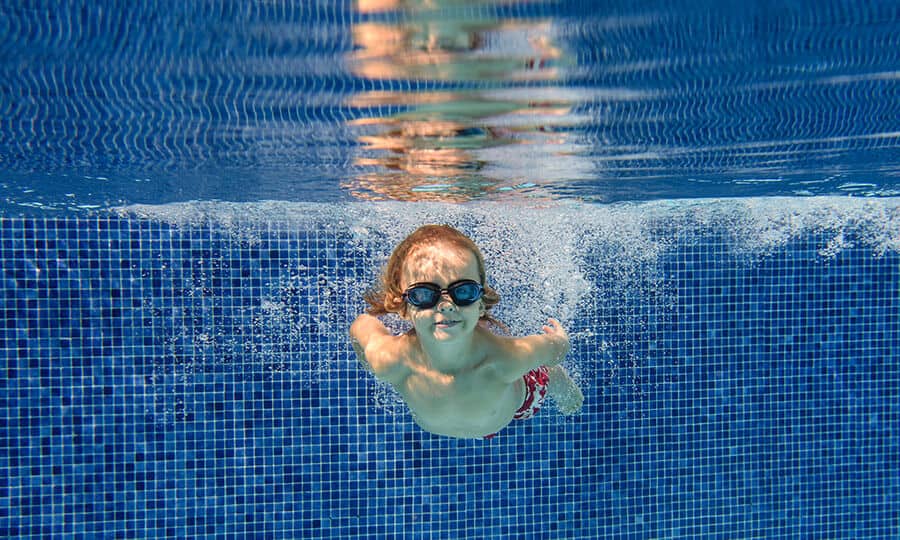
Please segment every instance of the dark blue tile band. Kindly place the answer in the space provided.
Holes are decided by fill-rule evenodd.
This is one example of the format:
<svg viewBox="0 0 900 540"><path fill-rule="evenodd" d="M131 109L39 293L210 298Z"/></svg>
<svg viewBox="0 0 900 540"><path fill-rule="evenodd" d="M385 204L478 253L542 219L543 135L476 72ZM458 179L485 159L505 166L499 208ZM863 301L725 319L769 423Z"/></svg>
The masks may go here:
<svg viewBox="0 0 900 540"><path fill-rule="evenodd" d="M357 293L370 281L389 245L354 243L349 229L305 230L288 226L249 224L241 234L211 222L177 226L154 218L0 219L0 259L3 263L0 303L0 470L0 529L6 537L161 537L360 538L403 536L428 538L775 537L886 538L897 534L900 390L900 255L891 249L878 253L859 230L848 224L839 250L834 229L806 231L761 254L740 253L728 224L693 222L682 215L646 227L664 248L626 276L616 246L591 230L577 234L579 264L591 287L569 328L587 399L581 416L564 421L551 406L531 421L515 423L490 442L442 439L420 431L393 398L357 367L343 330L363 306Z"/></svg>

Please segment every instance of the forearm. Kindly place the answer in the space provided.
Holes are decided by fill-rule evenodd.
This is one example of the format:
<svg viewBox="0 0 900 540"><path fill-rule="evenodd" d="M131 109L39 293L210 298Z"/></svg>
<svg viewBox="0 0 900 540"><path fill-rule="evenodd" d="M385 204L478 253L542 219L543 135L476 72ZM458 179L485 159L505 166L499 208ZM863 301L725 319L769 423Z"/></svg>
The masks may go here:
<svg viewBox="0 0 900 540"><path fill-rule="evenodd" d="M509 357L511 361L510 368L513 371L533 369L542 366L551 367L560 364L565 358L568 348L568 341L558 336L542 335L534 335L512 339L513 346L509 351Z"/></svg>
<svg viewBox="0 0 900 540"><path fill-rule="evenodd" d="M555 366L559 364L564 360L570 349L570 343L568 335L563 327L557 319L550 318L545 326L543 326L545 340L547 349L545 363L542 365L551 366Z"/></svg>
<svg viewBox="0 0 900 540"><path fill-rule="evenodd" d="M559 365L565 359L570 347L568 340L559 336L548 335L534 336L542 341L536 346L536 357L540 359L540 365L550 367Z"/></svg>

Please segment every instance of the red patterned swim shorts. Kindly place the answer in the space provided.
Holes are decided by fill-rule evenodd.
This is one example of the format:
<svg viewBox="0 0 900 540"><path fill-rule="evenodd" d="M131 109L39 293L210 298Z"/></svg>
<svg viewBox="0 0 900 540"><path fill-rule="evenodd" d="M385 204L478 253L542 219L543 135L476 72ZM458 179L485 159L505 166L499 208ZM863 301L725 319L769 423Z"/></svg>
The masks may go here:
<svg viewBox="0 0 900 540"><path fill-rule="evenodd" d="M548 370L544 365L527 373L523 377L526 387L526 395L522 406L518 409L513 418L517 420L522 420L530 418L536 414L542 406L547 392L547 387L549 380L549 375Z"/></svg>
<svg viewBox="0 0 900 540"><path fill-rule="evenodd" d="M544 365L530 371L523 376L523 380L525 384L526 394L522 405L516 412L513 417L514 420L524 420L532 417L541 409L548 390L549 374L548 370ZM498 435L495 433L482 437L485 439L490 439Z"/></svg>

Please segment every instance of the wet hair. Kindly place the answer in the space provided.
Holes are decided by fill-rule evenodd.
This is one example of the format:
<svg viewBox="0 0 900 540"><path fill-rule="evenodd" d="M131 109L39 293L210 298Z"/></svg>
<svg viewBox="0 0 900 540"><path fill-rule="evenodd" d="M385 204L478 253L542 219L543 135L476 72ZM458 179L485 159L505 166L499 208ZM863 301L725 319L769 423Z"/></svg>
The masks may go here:
<svg viewBox="0 0 900 540"><path fill-rule="evenodd" d="M402 272L407 260L415 250L424 246L439 244L448 244L454 247L471 252L476 258L480 282L484 289L482 300L485 309L479 320L504 326L489 314L489 310L500 301L500 296L495 290L486 284L486 276L484 258L476 244L469 238L451 226L430 224L422 226L405 238L393 251L381 275L378 284L363 296L369 306L366 311L373 316L394 313L405 315L407 307L402 297L403 291L400 286Z"/></svg>

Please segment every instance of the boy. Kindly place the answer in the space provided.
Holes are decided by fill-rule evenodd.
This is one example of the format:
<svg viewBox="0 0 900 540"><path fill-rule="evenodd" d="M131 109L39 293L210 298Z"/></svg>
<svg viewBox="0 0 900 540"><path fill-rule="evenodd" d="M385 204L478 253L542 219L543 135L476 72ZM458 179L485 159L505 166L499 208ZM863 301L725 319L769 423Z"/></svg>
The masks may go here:
<svg viewBox="0 0 900 540"><path fill-rule="evenodd" d="M499 336L490 331L487 323L501 324L487 313L499 300L499 295L487 285L483 256L472 240L450 226L426 225L415 231L395 248L382 275L380 288L365 295L370 308L355 320L350 329L353 346L361 362L378 378L391 384L406 402L419 426L435 434L461 438L492 437L512 420L529 418L538 411L548 390L564 414L573 414L580 409L584 396L560 364L570 347L568 336L558 321L550 318L542 334L520 337ZM399 336L392 335L376 316L395 312L412 323L413 329Z"/></svg>

